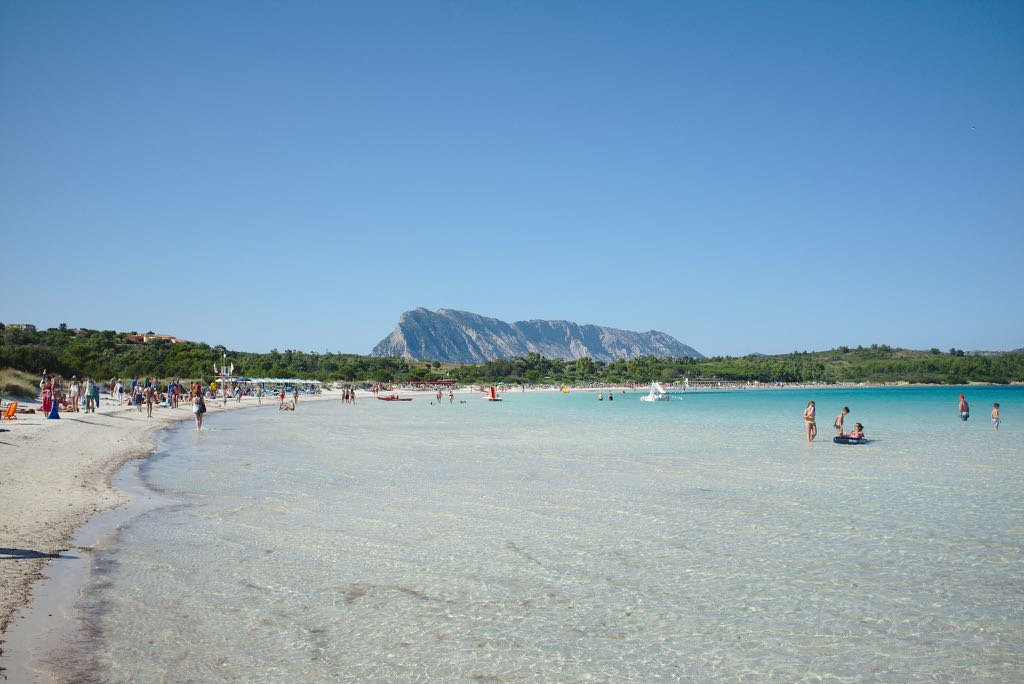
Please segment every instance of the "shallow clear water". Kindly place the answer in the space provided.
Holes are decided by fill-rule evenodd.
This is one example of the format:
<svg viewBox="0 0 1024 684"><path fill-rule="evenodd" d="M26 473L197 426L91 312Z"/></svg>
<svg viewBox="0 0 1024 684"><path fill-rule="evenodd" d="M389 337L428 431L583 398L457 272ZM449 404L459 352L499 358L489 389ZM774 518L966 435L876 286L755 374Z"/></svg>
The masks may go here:
<svg viewBox="0 0 1024 684"><path fill-rule="evenodd" d="M505 402L431 406L427 396L401 405L362 399L354 408L331 402L301 404L295 414L262 409L211 417L201 435L185 424L162 435L159 453L143 467L143 479L175 502L124 524L98 560L80 606L90 640L87 666L96 679L111 681L483 680L490 681L828 680L833 681L1022 681L1024 671L1024 389L969 388L974 416L965 424L956 417L956 388L691 393L678 401L648 405L633 394L598 403L593 394L507 394ZM834 446L828 425L844 403L874 441L864 446ZM805 444L801 412L809 397L818 402L820 441ZM993 400L1002 402L1004 426L995 433L987 418Z"/></svg>

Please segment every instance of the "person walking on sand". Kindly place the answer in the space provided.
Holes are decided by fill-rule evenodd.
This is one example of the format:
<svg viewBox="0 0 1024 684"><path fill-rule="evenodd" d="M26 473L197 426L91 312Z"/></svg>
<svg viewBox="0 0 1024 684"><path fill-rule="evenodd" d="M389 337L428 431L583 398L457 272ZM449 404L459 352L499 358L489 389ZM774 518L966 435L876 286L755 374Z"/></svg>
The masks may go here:
<svg viewBox="0 0 1024 684"><path fill-rule="evenodd" d="M803 413L803 418L805 422L807 441L809 443L815 439L817 435L816 420L816 410L815 403L813 400L808 402L808 404Z"/></svg>
<svg viewBox="0 0 1024 684"><path fill-rule="evenodd" d="M993 430L998 430L1001 422L1000 415L1000 406L998 402L994 402L991 414L991 418Z"/></svg>
<svg viewBox="0 0 1024 684"><path fill-rule="evenodd" d="M150 418L152 417L153 408L155 400L155 396L157 392L157 388L155 384L146 387L143 391L147 409L147 417Z"/></svg>
<svg viewBox="0 0 1024 684"><path fill-rule="evenodd" d="M279 392L278 396L279 400L279 410L284 406L285 398L285 390L282 388Z"/></svg>
<svg viewBox="0 0 1024 684"><path fill-rule="evenodd" d="M124 383L119 378L116 383L115 391L117 404L118 406L122 406L124 402L125 390Z"/></svg>
<svg viewBox="0 0 1024 684"><path fill-rule="evenodd" d="M293 388L293 404L297 404L298 403L299 395L297 386Z"/></svg>
<svg viewBox="0 0 1024 684"><path fill-rule="evenodd" d="M961 394L959 400L959 415L962 421L966 421L969 419L970 413L969 405L965 398L965 394Z"/></svg>
<svg viewBox="0 0 1024 684"><path fill-rule="evenodd" d="M192 407L195 419L197 431L200 431L202 427L203 417L206 411L206 405L201 392L193 394Z"/></svg>
<svg viewBox="0 0 1024 684"><path fill-rule="evenodd" d="M836 436L844 437L844 418L851 410L847 407L843 407L843 408L834 421L833 427L836 429Z"/></svg>

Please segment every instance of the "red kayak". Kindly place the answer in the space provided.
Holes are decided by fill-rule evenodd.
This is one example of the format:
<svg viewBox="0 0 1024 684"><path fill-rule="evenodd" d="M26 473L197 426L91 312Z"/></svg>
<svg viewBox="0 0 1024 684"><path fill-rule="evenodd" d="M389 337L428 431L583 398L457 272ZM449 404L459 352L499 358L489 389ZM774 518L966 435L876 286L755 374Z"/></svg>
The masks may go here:
<svg viewBox="0 0 1024 684"><path fill-rule="evenodd" d="M384 401L412 401L412 397L400 397L396 395L389 395L391 396L382 397L378 396L377 399Z"/></svg>

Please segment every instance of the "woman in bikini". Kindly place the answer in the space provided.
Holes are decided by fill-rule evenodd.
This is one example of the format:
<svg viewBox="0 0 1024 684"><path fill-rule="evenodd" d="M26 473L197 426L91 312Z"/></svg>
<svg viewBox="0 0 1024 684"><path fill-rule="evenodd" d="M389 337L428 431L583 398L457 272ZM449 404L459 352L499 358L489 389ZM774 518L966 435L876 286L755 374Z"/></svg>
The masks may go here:
<svg viewBox="0 0 1024 684"><path fill-rule="evenodd" d="M805 423L807 442L809 443L815 439L817 435L816 420L816 410L815 403L813 400L808 402L808 404L804 411L803 416Z"/></svg>

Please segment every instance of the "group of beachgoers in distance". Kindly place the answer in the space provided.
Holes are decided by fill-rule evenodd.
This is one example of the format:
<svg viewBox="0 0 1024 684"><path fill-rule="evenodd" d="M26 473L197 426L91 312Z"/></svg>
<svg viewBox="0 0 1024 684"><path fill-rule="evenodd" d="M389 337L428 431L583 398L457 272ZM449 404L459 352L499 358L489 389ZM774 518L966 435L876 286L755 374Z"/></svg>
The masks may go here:
<svg viewBox="0 0 1024 684"><path fill-rule="evenodd" d="M844 420L850 411L849 407L844 406L833 422L833 426L836 430L836 437L847 437L851 439L864 439L864 432L863 425L859 422L855 423L853 430L848 434L844 432ZM812 399L807 405L803 413L807 443L811 442L817 437L816 414L816 405ZM966 421L970 416L970 407L963 393L959 398L958 412L961 420ZM1000 415L1000 406L998 402L994 402L991 414L992 429L998 430L1001 422Z"/></svg>

